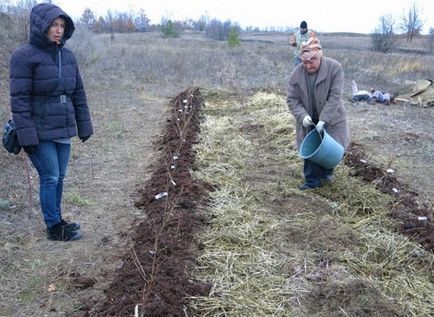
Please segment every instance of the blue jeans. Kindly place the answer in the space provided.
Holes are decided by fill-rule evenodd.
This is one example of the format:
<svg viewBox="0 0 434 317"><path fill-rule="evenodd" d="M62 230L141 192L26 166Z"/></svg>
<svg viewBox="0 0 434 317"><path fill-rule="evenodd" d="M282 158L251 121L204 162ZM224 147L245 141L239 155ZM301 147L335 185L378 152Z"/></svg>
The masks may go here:
<svg viewBox="0 0 434 317"><path fill-rule="evenodd" d="M41 141L35 154L29 155L30 160L35 167L39 175L40 183L40 189L39 193L41 209L43 214L44 220L48 228L53 226L61 221L61 205L63 189L63 184L66 173L70 155L71 144L66 144L58 143L51 141Z"/></svg>
<svg viewBox="0 0 434 317"><path fill-rule="evenodd" d="M304 160L304 170L305 184L310 187L313 188L321 186L321 180L331 178L333 171L333 169L328 169L321 166L313 162L308 160Z"/></svg>

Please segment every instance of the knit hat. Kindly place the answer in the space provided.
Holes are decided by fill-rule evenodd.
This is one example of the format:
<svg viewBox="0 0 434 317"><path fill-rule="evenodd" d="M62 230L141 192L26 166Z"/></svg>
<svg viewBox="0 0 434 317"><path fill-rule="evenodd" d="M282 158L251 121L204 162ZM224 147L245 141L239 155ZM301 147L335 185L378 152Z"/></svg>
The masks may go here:
<svg viewBox="0 0 434 317"><path fill-rule="evenodd" d="M302 21L300 25L300 28L305 29L307 28L307 24L306 21Z"/></svg>
<svg viewBox="0 0 434 317"><path fill-rule="evenodd" d="M310 32L308 40L301 43L300 52L300 56L302 60L309 60L313 58L321 58L323 54L322 49L322 47L319 40L313 32Z"/></svg>

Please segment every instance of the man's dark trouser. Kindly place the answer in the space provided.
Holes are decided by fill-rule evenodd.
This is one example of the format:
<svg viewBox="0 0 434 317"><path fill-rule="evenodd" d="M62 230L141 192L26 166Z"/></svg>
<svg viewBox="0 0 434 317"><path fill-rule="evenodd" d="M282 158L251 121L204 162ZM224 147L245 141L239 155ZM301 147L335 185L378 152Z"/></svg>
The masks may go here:
<svg viewBox="0 0 434 317"><path fill-rule="evenodd" d="M319 187L321 184L321 180L325 179L327 180L331 179L332 173L333 173L333 169L328 169L321 166L309 160L304 160L304 169L305 185L306 185L312 188Z"/></svg>

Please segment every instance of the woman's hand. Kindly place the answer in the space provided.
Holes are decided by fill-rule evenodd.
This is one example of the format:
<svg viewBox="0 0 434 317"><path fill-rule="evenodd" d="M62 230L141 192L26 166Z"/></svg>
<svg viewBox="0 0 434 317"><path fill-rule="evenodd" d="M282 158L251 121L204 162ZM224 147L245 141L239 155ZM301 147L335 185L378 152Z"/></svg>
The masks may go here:
<svg viewBox="0 0 434 317"><path fill-rule="evenodd" d="M37 150L37 145L30 145L26 146L23 146L24 151L29 155L31 155L36 154Z"/></svg>
<svg viewBox="0 0 434 317"><path fill-rule="evenodd" d="M84 136L86 137L82 137L79 139L83 142L87 141L90 137L91 136Z"/></svg>

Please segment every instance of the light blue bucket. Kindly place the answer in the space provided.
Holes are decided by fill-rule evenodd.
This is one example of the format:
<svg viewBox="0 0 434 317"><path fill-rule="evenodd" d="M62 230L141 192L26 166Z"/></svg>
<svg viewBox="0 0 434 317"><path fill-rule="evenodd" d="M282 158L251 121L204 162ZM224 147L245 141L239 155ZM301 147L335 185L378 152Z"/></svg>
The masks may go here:
<svg viewBox="0 0 434 317"><path fill-rule="evenodd" d="M316 129L314 129L308 133L304 139L300 147L300 154L302 158L312 161L323 167L330 169L334 168L343 158L344 150L343 146L327 133L324 128L320 134Z"/></svg>

